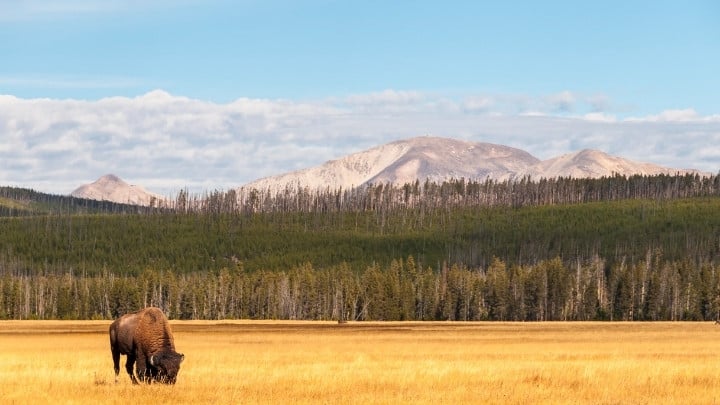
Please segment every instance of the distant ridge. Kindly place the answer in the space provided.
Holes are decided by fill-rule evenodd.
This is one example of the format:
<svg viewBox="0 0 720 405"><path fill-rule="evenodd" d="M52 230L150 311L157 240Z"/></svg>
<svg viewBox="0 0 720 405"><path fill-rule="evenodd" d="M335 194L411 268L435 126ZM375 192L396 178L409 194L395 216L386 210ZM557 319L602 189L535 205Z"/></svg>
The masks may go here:
<svg viewBox="0 0 720 405"><path fill-rule="evenodd" d="M237 190L248 189L268 190L279 192L287 189L294 190L299 186L311 189L348 189L369 184L391 184L400 185L428 180L439 183L447 180L463 178L467 180L484 181L488 179L500 181L521 179L528 176L532 179L567 177L578 178L596 178L615 175L646 175L695 173L705 176L713 175L690 169L675 169L649 163L637 162L596 150L586 149L542 161L529 153L517 148L496 144L429 136L423 136L388 143L327 162L322 165L255 180L242 186ZM114 174L107 174L92 183L80 186L70 194L75 197L145 206L166 206L172 203L162 196L148 191L137 185L130 185Z"/></svg>
<svg viewBox="0 0 720 405"><path fill-rule="evenodd" d="M113 174L108 174L101 177L93 183L85 184L72 191L71 196L76 197L104 201L108 201L125 204L140 205L145 206L156 205L166 199L162 196L149 192L140 186L128 184L117 176Z"/></svg>
<svg viewBox="0 0 720 405"><path fill-rule="evenodd" d="M330 161L318 166L260 179L246 184L239 189L280 190L301 186L311 188L328 188L332 189L357 187L371 183L390 183L400 185L417 181L431 180L437 182L462 178L483 181L487 179L500 180L512 180L529 176L533 179L565 177L582 178L596 178L615 175L644 175L697 173L707 175L696 170L670 168L648 163L637 162L607 154L601 151L587 149L542 161L525 151L507 146L488 143L466 141L449 138L424 136L393 142Z"/></svg>
<svg viewBox="0 0 720 405"><path fill-rule="evenodd" d="M577 178L597 178L611 176L615 174L626 175L632 175L636 174L645 175L674 174L680 173L697 172L693 170L666 168L655 164L638 162L610 155L602 151L587 149L566 154L540 162L527 170L519 172L521 175L526 174L534 178L572 177Z"/></svg>

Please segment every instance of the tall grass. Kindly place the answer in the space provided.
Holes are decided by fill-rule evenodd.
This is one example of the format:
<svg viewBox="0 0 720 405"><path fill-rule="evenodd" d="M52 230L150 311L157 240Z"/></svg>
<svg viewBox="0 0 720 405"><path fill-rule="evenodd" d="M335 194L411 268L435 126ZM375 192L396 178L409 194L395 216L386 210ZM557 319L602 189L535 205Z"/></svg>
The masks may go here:
<svg viewBox="0 0 720 405"><path fill-rule="evenodd" d="M427 403L578 404L656 403L676 404L720 402L720 327L709 323L351 323L343 325L319 322L173 322L177 349L186 355L176 386L153 385L132 386L122 366L119 384L114 382L107 332L108 322L0 321L0 404L45 403L100 403L117 404L158 402L184 404L321 403L353 404Z"/></svg>

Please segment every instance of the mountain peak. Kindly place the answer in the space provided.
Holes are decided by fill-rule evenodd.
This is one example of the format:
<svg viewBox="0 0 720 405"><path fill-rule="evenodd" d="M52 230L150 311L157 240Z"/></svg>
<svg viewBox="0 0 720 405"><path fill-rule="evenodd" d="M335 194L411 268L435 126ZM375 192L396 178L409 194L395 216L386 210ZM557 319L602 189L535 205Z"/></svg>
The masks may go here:
<svg viewBox="0 0 720 405"><path fill-rule="evenodd" d="M428 136L394 142L404 148L405 152L388 167L377 170L378 174L367 180L366 183L389 183L402 184L427 179L440 182L453 178L483 178L490 177L495 178L509 175L519 169L540 161L528 153L522 150L502 145ZM377 149L372 149L366 152L372 152Z"/></svg>
<svg viewBox="0 0 720 405"><path fill-rule="evenodd" d="M616 174L623 175L632 175L636 174L648 175L684 173L696 171L669 168L649 163L632 161L621 157L610 155L600 150L584 149L579 151L566 154L543 161L538 164L523 171L523 175L529 175L534 178L572 177L577 178L597 178Z"/></svg>
<svg viewBox="0 0 720 405"><path fill-rule="evenodd" d="M71 194L73 197L115 202L124 204L141 205L151 205L154 201L158 202L164 200L163 196L146 191L143 187L135 185L131 185L124 181L119 177L113 174L106 174L97 179L95 182L83 185L74 190Z"/></svg>
<svg viewBox="0 0 720 405"><path fill-rule="evenodd" d="M428 180L440 182L452 178L478 179L507 177L522 169L539 162L537 158L522 150L502 145L475 142L430 136L421 136L408 139L396 141L349 155L339 159L329 161L319 166L261 179L247 184L243 188L269 189L277 191L299 185L311 188L326 187L333 189L357 187L371 183L387 183L402 184Z"/></svg>
<svg viewBox="0 0 720 405"><path fill-rule="evenodd" d="M127 184L121 179L117 176L113 174L107 174L105 175L100 177L95 183L110 183Z"/></svg>
<svg viewBox="0 0 720 405"><path fill-rule="evenodd" d="M534 179L563 177L586 178L596 178L615 174L626 175L640 174L647 175L685 173L698 171L674 169L647 163L635 162L594 149L585 149L542 161L523 150L503 145L429 136L420 136L392 142L330 161L318 166L261 179L246 184L241 188L278 191L299 186L314 188L346 189L372 183L391 183L399 185L428 180L437 182L462 178L483 181L487 179L508 180L529 176Z"/></svg>

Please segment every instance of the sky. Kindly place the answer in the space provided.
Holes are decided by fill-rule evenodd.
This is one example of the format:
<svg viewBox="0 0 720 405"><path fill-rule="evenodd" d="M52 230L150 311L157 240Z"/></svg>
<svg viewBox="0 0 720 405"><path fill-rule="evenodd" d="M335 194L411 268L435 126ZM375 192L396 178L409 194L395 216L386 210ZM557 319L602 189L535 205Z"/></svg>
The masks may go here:
<svg viewBox="0 0 720 405"><path fill-rule="evenodd" d="M453 1L212 0L98 1L0 0L0 183L62 195L109 172L160 194L170 195L184 189L197 193L234 188L259 178L305 168L392 141L428 134L472 141L496 143L521 148L542 160L589 147L631 159L678 168L691 168L718 173L720 163L720 1Z"/></svg>

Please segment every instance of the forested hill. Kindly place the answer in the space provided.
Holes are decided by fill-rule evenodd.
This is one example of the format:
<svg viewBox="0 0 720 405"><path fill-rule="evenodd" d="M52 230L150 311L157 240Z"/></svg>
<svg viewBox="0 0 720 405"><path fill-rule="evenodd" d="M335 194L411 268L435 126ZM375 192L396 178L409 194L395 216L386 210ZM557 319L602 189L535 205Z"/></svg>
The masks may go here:
<svg viewBox="0 0 720 405"><path fill-rule="evenodd" d="M388 184L372 184L350 189L312 189L299 185L282 190L243 188L226 191L207 192L201 195L192 195L182 189L174 200L165 200L149 207L42 193L30 189L0 186L0 217L55 214L83 214L94 213L117 214L160 214L164 213L237 214L313 212L404 211L410 209L451 209L456 207L533 206L568 204L636 199L664 200L691 197L720 196L720 175L702 177L696 174L661 175L652 176L636 175L628 177L619 175L599 178L558 178L534 180L528 177L515 181L475 180L457 179L440 183L418 181L400 186Z"/></svg>
<svg viewBox="0 0 720 405"><path fill-rule="evenodd" d="M320 267L344 263L359 271L374 263L383 264L412 255L424 266L438 267L442 263L458 263L472 267L486 267L494 256L510 263L526 264L556 257L569 261L598 255L611 263L643 257L649 249L661 249L668 259L680 259L689 255L695 260L715 260L718 247L720 179L687 175L597 179L561 179L510 183L458 181L440 184L408 185L403 187L377 186L359 190L310 192L302 189L273 196L253 190L246 195L214 193L201 198L180 194L175 209L159 209L46 195L23 189L0 189L6 210L14 214L34 214L2 219L0 262L6 263L5 271L97 274L102 271L136 275L149 266L181 273L214 270L242 263L246 271L268 270L277 271L308 262Z"/></svg>
<svg viewBox="0 0 720 405"><path fill-rule="evenodd" d="M704 179L690 176L610 180L606 183L564 179L547 182L415 184L403 188L371 187L349 199L339 192L269 196L256 191L248 194L250 205L243 205L241 196L214 194L203 200L179 199L175 210L115 214L74 211L0 218L0 318L109 318L143 305L159 305L175 318L217 318L236 317L306 319L495 319L512 320L591 319L712 319L720 313L720 202L717 178Z"/></svg>
<svg viewBox="0 0 720 405"><path fill-rule="evenodd" d="M136 275L149 267L182 274L197 271L215 271L225 267L234 268L240 263L245 271L281 271L306 262L321 267L345 263L353 270L360 271L374 264L385 265L396 259L412 256L422 265L437 269L443 263L465 265L472 268L487 266L495 256L510 264L530 264L557 257L567 261L584 260L597 255L611 263L643 258L649 250L660 249L666 259L678 260L688 257L695 261L716 261L720 245L720 198L696 198L663 201L635 200L555 206L526 207L456 208L452 210L410 211L389 214L380 212L255 214L251 216L223 214L107 215L59 215L2 219L0 263L3 272L17 274L54 273L99 274L103 272Z"/></svg>
<svg viewBox="0 0 720 405"><path fill-rule="evenodd" d="M117 214L126 213L147 213L151 211L156 211L160 209L104 201L100 201L69 196L49 194L40 192L30 189L14 187L0 186L0 217L43 215L53 214L58 215L97 213Z"/></svg>

